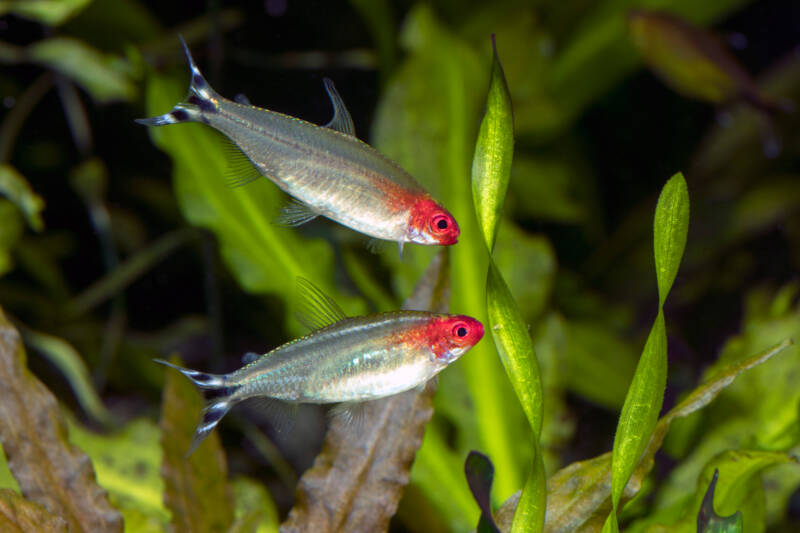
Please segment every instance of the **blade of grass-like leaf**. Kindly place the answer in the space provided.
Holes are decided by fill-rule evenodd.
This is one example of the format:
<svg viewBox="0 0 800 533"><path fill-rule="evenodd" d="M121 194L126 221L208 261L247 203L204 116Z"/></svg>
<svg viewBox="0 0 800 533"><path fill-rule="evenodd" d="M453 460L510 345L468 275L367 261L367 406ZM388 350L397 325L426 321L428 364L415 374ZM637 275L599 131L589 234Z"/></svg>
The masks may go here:
<svg viewBox="0 0 800 533"><path fill-rule="evenodd" d="M45 227L41 216L41 212L45 206L44 200L34 192L30 185L21 174L8 164L0 164L0 193L10 199L24 214L27 222L30 227L36 231L40 231Z"/></svg>
<svg viewBox="0 0 800 533"><path fill-rule="evenodd" d="M656 209L654 224L654 250L659 296L659 308L657 316L648 338L621 411L612 454L612 476L611 487L612 511L603 531L618 531L616 515L620 498L643 453L654 430L662 403L666 385L667 363L667 340L663 309L663 305L677 273L685 245L689 219L689 199L686 184L682 174L678 173L669 180L662 190Z"/></svg>
<svg viewBox="0 0 800 533"><path fill-rule="evenodd" d="M241 285L250 292L278 292L290 306L295 304L294 292L295 278L302 277L312 280L339 303L350 314L356 315L363 311L363 303L341 293L332 283L333 255L330 245L319 239L305 239L296 230L276 225L273 220L283 197L279 189L266 179L257 181L245 187L230 188L224 178L228 165L221 137L207 127L199 124L184 124L176 126L149 129L155 144L170 155L174 163L174 182L179 204L184 215L192 224L208 228L214 232L219 240L221 252L227 264ZM147 86L148 111L151 116L161 113L183 98L185 87L171 79L153 75ZM293 316L290 308L286 316ZM295 330L300 331L299 325L295 325Z"/></svg>
<svg viewBox="0 0 800 533"><path fill-rule="evenodd" d="M111 272L93 283L68 304L67 311L71 316L82 315L101 303L117 294L168 256L175 250L197 236L197 231L192 228L185 228L172 231L162 236L146 248L138 252L117 267Z"/></svg>
<svg viewBox="0 0 800 533"><path fill-rule="evenodd" d="M234 518L233 493L227 479L227 466L224 452L217 432L212 432L191 455L187 457L204 402L202 395L191 382L179 373L168 369L164 388L160 423L163 460L161 471L165 486L164 502L172 514L172 523L174 530L189 533L208 533L227 530L232 524ZM174 364L181 364L179 358L173 357L169 360Z"/></svg>
<svg viewBox="0 0 800 533"><path fill-rule="evenodd" d="M335 417L332 421L321 452L317 457L313 467L304 473L298 485L295 505L280 529L285 532L314 531L320 533L337 531L366 532L386 530L409 478L409 470L422 439L426 424L433 414L432 399L436 389L436 382L429 382L422 391L411 391L383 399L365 403L363 417L358 429L341 417ZM428 310L446 313L449 303L449 250L441 250L419 281L414 294L403 304L405 309Z"/></svg>
<svg viewBox="0 0 800 533"><path fill-rule="evenodd" d="M91 462L83 452L67 441L67 428L54 396L26 367L26 356L19 334L8 322L0 309L0 384L0 440L8 460L9 468L19 484L21 492L27 499L41 504L53 514L65 520L70 531L74 533L101 531L122 531L122 518L119 512L110 505L107 493L97 484Z"/></svg>
<svg viewBox="0 0 800 533"><path fill-rule="evenodd" d="M441 199L457 220L461 230L458 246L452 246L452 311L466 313L485 323L485 278L488 261L485 244L475 218L469 176L474 131L485 81L480 62L469 46L441 25L428 5L420 4L409 12L401 38L410 53L388 85L378 109L374 131L379 148L424 182L433 195ZM461 452L477 447L491 457L496 469L494 497L504 498L522 484L525 458L513 444L529 430L516 422L523 416L491 343L481 342L441 376L442 388L449 381L463 376L474 407L474 415L460 419L459 435L468 437L458 442ZM398 278L413 279L423 262L414 258L430 253L417 246L394 271ZM471 501L462 477L458 476L447 481L449 486L463 486L458 501Z"/></svg>
<svg viewBox="0 0 800 533"><path fill-rule="evenodd" d="M573 463L563 468L550 477L547 482L548 504L545 529L548 533L565 533L577 531L583 528L599 529L611 508L610 498L612 453L607 453L585 461ZM644 479L652 468L655 456L674 419L688 416L709 404L743 372L763 363L792 345L792 340L786 340L763 352L724 367L695 389L658 421L647 447L624 493L622 502L628 500L638 492ZM506 501L495 515L501 529L506 530L510 526L512 517L520 499L519 492Z"/></svg>
<svg viewBox="0 0 800 533"><path fill-rule="evenodd" d="M0 15L10 12L27 19L36 21L49 26L58 26L77 14L90 4L92 0L39 0L34 2L7 0L2 0L0 3Z"/></svg>
<svg viewBox="0 0 800 533"><path fill-rule="evenodd" d="M494 248L498 225L502 211L511 171L514 139L513 118L511 99L497 51L494 34L492 38L493 52L493 61L485 113L481 122L472 165L472 192L476 216L485 241L490 251Z"/></svg>
<svg viewBox="0 0 800 533"><path fill-rule="evenodd" d="M137 95L137 89L132 80L132 68L124 58L102 52L77 39L69 37L54 37L36 42L27 48L27 55L31 61L51 68L67 76L85 89L96 101L103 103L121 100L133 100Z"/></svg>
<svg viewBox="0 0 800 533"><path fill-rule="evenodd" d="M533 436L534 466L523 489L523 495L511 528L513 532L539 531L543 529L546 497L543 461L539 445L543 414L543 393L540 373L529 331L516 303L499 271L490 256L486 285L486 306L490 329L496 348L524 412L532 429ZM472 194L477 217L489 254L493 250L510 175L514 141L512 108L508 89L493 37L493 65L485 112L477 140L472 169Z"/></svg>
<svg viewBox="0 0 800 533"><path fill-rule="evenodd" d="M62 373L72 389L82 408L96 421L104 425L109 425L112 421L111 414L106 408L95 389L84 361L78 352L66 341L57 337L25 328L23 328L23 335L26 343L39 352L55 366Z"/></svg>

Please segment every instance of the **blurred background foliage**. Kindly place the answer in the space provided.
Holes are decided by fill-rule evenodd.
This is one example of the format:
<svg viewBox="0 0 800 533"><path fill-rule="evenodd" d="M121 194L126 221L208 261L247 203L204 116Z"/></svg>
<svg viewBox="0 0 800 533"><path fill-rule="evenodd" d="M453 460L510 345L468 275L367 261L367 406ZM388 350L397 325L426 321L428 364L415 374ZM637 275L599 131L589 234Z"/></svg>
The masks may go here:
<svg viewBox="0 0 800 533"><path fill-rule="evenodd" d="M509 191L493 257L529 326L541 372L545 401L541 440L546 474L611 450L618 415L658 305L652 250L652 219L658 191L673 172L684 171L691 200L691 220L684 260L664 310L670 347L664 412L716 371L790 338L800 339L797 272L800 265L800 113L780 112L771 116L771 131L783 149L765 156L765 115L733 97L713 102L689 99L649 73L627 30L626 17L632 8L665 9L745 47L733 52L767 99L800 101L800 6L790 0L451 1L360 0L321 2L256 1L154 2L131 0L0 1L0 306L25 340L29 367L56 395L68 414L69 439L91 456L99 480L131 531L162 531L180 512L170 495L169 453L161 429L196 420L158 420L165 372L150 360L178 352L187 365L220 372L235 368L246 351L264 352L302 332L293 318L295 277L304 276L325 289L351 314L399 308L436 251L410 244L401 259L393 246L371 253L360 235L322 219L292 230L272 223L284 199L267 179L234 190L225 186L226 156L218 136L196 124L146 131L132 119L163 113L184 96L189 74L176 37L182 33L212 85L223 95L246 94L252 103L324 124L331 113L321 78L331 76L353 116L358 135L401 163L453 212L463 235L451 252L451 310L485 319L486 248L473 212L470 167L491 70L490 34L495 33L513 104L516 139ZM741 376L707 408L674 422L640 495L622 510L621 524L633 531L690 530L715 468L721 471L717 494L748 494L716 508L723 517L742 508L746 531L796 531L800 526L800 471L787 454L800 452L800 351L794 348ZM485 452L496 466L492 500L498 506L522 486L531 465L531 431L489 337L441 376L434 414L411 472L411 481L391 527L398 531L467 531L481 514L464 480L463 463L471 448ZM324 409L301 408L290 431L278 431L270 413L241 407L218 430L227 460L207 459L225 495L219 512L243 530L273 531L292 505L297 478L314 462L326 428ZM16 480L3 468L0 485L19 491Z"/></svg>

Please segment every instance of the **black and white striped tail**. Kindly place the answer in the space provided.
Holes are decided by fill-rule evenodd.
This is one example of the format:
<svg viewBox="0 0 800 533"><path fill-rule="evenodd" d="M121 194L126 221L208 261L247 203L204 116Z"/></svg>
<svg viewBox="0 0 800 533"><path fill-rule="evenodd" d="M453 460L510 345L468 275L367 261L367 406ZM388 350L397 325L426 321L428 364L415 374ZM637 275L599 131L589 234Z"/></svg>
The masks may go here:
<svg viewBox="0 0 800 533"><path fill-rule="evenodd" d="M177 370L192 381L197 387L204 390L211 391L212 398L202 413L201 420L196 428L191 447L187 452L187 456L191 454L208 435L236 402L232 397L237 387L226 384L225 376L221 375L202 372L178 366L161 359L154 359L155 362L168 366Z"/></svg>
<svg viewBox="0 0 800 533"><path fill-rule="evenodd" d="M179 36L182 45L191 71L191 81L186 101L176 104L171 111L156 117L134 120L138 123L147 126L159 126L187 122L202 122L204 113L216 113L219 96L210 86L195 63L183 38Z"/></svg>

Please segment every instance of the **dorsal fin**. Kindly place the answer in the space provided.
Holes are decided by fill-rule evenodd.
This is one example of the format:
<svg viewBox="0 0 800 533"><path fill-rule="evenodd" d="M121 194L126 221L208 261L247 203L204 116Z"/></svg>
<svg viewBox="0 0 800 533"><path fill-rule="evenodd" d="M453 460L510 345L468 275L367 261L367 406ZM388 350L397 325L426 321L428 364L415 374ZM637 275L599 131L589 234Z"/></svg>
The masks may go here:
<svg viewBox="0 0 800 533"><path fill-rule="evenodd" d="M296 315L297 320L310 329L315 330L334 324L346 318L345 314L335 301L333 300L307 279L298 276L297 281L298 309Z"/></svg>
<svg viewBox="0 0 800 533"><path fill-rule="evenodd" d="M351 116L339 94L336 90L332 80L326 77L323 81L327 92L331 101L334 111L333 117L329 123L325 124L325 127L332 129L351 136L355 137L355 128Z"/></svg>

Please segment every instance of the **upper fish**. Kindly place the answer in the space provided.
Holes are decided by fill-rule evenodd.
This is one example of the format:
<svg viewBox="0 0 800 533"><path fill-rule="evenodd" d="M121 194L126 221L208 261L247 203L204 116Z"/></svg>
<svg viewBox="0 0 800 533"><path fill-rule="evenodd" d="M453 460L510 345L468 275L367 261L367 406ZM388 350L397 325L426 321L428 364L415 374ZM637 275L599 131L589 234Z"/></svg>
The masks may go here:
<svg viewBox="0 0 800 533"><path fill-rule="evenodd" d="M189 454L201 443L233 405L248 398L265 397L300 403L354 403L385 397L421 386L480 341L484 333L483 324L470 316L441 314L424 311L396 311L357 317L347 317L335 302L306 280L299 279L301 316L297 317L314 330L308 335L285 344L263 355L247 354L245 366L225 375L212 374L180 367L162 360L155 361L179 370L199 388L210 391L211 396L196 430Z"/></svg>
<svg viewBox="0 0 800 533"><path fill-rule="evenodd" d="M290 116L250 105L246 98L240 96L234 101L224 98L211 88L196 65L185 42L181 39L191 71L191 81L186 101L176 104L170 112L156 117L136 120L140 125L157 126L187 122L204 123L221 132L242 152L257 171L253 176L240 176L234 184L243 184L263 175L296 200L284 209L279 221L288 226L301 225L320 215L374 238L398 242L401 250L405 242L432 245L451 245L456 243L460 232L457 222L447 210L435 201L415 179L399 165L356 137L351 117L331 81L325 78L325 86L334 108L334 118L324 127Z"/></svg>

